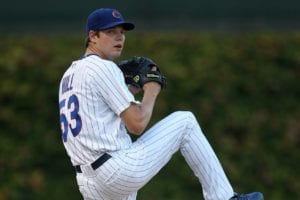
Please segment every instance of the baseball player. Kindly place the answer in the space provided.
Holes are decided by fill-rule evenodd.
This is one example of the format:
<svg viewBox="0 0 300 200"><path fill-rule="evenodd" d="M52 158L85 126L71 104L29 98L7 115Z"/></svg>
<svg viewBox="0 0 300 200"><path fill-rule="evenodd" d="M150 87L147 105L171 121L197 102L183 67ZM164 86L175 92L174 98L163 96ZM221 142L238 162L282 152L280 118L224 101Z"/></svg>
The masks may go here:
<svg viewBox="0 0 300 200"><path fill-rule="evenodd" d="M169 115L150 128L146 130L151 117L156 99L161 90L165 86L166 80L155 63L151 60L143 57L138 57L122 62L119 66L112 61L120 56L124 47L125 37L125 32L134 29L134 24L125 21L122 15L117 10L108 8L101 8L92 12L87 18L86 31L87 37L85 54L79 59L74 61L66 71L61 80L59 90L59 99L60 119L63 143L76 172L76 177L79 189L84 199L121 200L135 200L137 196L137 191L141 188L165 166L175 152L180 151L202 186L203 195L206 200L263 200L263 196L259 191L247 194L236 194L228 180L218 159L203 133L193 113L186 111L178 111ZM140 102L135 100L134 94L143 90L143 96ZM138 139L133 143L129 134L139 135Z"/></svg>

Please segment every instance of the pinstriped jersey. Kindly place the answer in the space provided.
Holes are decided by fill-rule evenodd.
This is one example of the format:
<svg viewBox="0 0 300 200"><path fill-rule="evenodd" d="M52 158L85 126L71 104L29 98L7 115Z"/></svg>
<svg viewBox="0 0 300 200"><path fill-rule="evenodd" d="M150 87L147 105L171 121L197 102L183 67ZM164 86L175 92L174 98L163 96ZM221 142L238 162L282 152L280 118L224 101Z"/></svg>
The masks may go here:
<svg viewBox="0 0 300 200"><path fill-rule="evenodd" d="M73 62L64 74L61 80L59 90L59 99L60 119L63 143L73 165L87 164L92 162L105 152L114 151L128 147L132 142L130 137L126 130L125 125L119 116L122 111L129 107L131 102L135 102L134 96L130 92L127 87L122 73L116 64L111 61L105 60L95 55L91 54L79 60Z"/></svg>

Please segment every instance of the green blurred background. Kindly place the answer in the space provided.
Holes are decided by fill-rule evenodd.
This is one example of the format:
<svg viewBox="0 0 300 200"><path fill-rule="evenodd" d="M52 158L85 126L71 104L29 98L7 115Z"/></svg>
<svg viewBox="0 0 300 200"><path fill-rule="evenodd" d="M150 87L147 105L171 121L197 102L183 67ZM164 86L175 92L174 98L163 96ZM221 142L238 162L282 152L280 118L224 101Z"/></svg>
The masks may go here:
<svg viewBox="0 0 300 200"><path fill-rule="evenodd" d="M258 190L264 192L266 200L300 199L299 145L300 141L300 34L299 30L300 8L300 1L293 0L281 1L252 1L246 2L233 0L221 1L168 1L138 1L134 0L122 1L100 1L76 2L68 0L60 1L42 1L32 0L19 2L12 0L1 3L0 12L0 200L15 199L81 199L75 180L75 172L64 149L60 136L58 117L58 87L61 75L73 59L80 57L84 50L84 29L86 16L94 9L100 7L114 7L119 9L127 19L136 23L136 30L127 34L127 42L122 59L137 55L145 55L154 58L168 78L168 87L159 96L151 125L171 112L178 110L192 110L197 117L204 131L215 150L235 190L239 192ZM164 200L203 199L201 186L178 152L164 169L148 184L139 192L138 200Z"/></svg>

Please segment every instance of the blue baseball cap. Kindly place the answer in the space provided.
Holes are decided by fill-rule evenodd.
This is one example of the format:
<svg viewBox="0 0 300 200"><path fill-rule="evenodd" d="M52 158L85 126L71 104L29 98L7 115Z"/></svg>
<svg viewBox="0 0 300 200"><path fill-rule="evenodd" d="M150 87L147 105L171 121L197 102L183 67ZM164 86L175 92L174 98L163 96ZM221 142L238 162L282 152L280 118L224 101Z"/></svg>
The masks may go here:
<svg viewBox="0 0 300 200"><path fill-rule="evenodd" d="M116 26L121 26L126 30L133 30L135 27L134 23L126 22L121 13L115 9L109 8L99 8L101 9L97 9L90 14L87 19L86 30L87 35L91 29L95 31L99 30L103 30L115 27Z"/></svg>

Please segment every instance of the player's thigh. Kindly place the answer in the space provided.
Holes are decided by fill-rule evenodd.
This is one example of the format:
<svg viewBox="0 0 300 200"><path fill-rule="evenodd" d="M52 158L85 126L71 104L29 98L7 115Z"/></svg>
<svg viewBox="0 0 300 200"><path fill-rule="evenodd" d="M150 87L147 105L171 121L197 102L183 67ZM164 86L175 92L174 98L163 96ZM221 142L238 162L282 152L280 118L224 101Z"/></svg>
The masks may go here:
<svg viewBox="0 0 300 200"><path fill-rule="evenodd" d="M121 152L119 160L122 166L122 173L124 174L124 178L128 177L128 184L133 184L128 187L136 187L138 188L146 183L164 167L171 158L174 153L178 151L180 147L183 140L184 135L186 131L187 124L189 124L194 118L191 112L178 112L180 111L171 114L156 124L154 126L144 133L144 135L137 140L131 147Z"/></svg>
<svg viewBox="0 0 300 200"><path fill-rule="evenodd" d="M191 112L187 111L178 111L169 115L157 123L143 134L136 142L136 145L143 145L144 152L147 156L145 157L152 157L154 160L158 157L168 157L173 155L177 151L178 151L184 141L184 136L190 132L191 126L197 122L194 116Z"/></svg>

